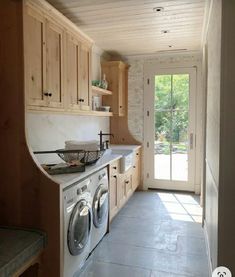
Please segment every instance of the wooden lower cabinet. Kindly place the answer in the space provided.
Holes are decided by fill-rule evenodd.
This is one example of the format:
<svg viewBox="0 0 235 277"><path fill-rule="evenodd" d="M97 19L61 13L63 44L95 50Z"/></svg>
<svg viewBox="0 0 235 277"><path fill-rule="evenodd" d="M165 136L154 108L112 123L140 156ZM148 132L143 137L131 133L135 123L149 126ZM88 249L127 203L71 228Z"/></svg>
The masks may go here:
<svg viewBox="0 0 235 277"><path fill-rule="evenodd" d="M114 162L109 165L109 207L110 205L109 212L110 222L118 212L125 204L140 184L141 175L140 170L141 170L140 165L140 149L135 151L135 158L133 167L123 174L120 174L120 169L119 160Z"/></svg>
<svg viewBox="0 0 235 277"><path fill-rule="evenodd" d="M132 172L132 189L135 190L139 187L141 179L141 163L140 158L141 152L140 152L141 150L139 149L135 151L135 159Z"/></svg>
<svg viewBox="0 0 235 277"><path fill-rule="evenodd" d="M119 174L120 178L119 176L118 192L118 207L119 209L125 204L126 200L126 188L125 181L126 181L124 176L120 175Z"/></svg>
<svg viewBox="0 0 235 277"><path fill-rule="evenodd" d="M110 176L109 190L110 200L110 204L109 202L110 208L110 212L109 214L111 220L117 213L118 211L118 180L117 176Z"/></svg>

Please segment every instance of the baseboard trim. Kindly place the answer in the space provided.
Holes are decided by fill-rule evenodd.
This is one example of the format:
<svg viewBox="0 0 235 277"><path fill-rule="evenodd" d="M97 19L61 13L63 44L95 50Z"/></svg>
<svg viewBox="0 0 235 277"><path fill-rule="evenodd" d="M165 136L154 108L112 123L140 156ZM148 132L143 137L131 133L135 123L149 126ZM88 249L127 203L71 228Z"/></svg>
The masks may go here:
<svg viewBox="0 0 235 277"><path fill-rule="evenodd" d="M210 272L210 276L212 276L212 271L213 273L211 258L210 252L209 239L207 229L207 224L205 219L204 222L204 226L203 224L204 228L203 226L205 240L206 244L206 248L208 259L208 264Z"/></svg>

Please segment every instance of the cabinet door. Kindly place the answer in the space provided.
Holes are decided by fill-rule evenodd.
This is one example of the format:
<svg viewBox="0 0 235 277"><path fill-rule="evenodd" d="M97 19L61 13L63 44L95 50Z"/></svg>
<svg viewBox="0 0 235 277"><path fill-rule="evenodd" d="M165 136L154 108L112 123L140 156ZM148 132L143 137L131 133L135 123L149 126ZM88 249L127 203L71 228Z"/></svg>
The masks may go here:
<svg viewBox="0 0 235 277"><path fill-rule="evenodd" d="M106 63L102 65L102 74L104 74L106 75L106 79L108 83L108 89L113 92L112 96L103 96L102 103L103 101L103 105L112 107L111 108L111 112L112 110L113 115L118 116L119 114L119 69L117 65L116 64L112 65L109 65L109 63Z"/></svg>
<svg viewBox="0 0 235 277"><path fill-rule="evenodd" d="M139 162L136 162L134 166L133 165L132 182L132 187L133 191L135 191L139 185L140 183L140 167Z"/></svg>
<svg viewBox="0 0 235 277"><path fill-rule="evenodd" d="M135 150L135 156L134 160L135 159L133 168L132 179L132 184L133 190L137 190L136 189L140 184L141 176L140 169L141 171L141 166L140 162L141 163L140 155L141 153L139 148L136 152Z"/></svg>
<svg viewBox="0 0 235 277"><path fill-rule="evenodd" d="M119 209L125 204L126 200L126 190L125 177L123 176L119 179L118 188L118 207Z"/></svg>
<svg viewBox="0 0 235 277"><path fill-rule="evenodd" d="M91 85L90 74L91 68L90 61L91 63L91 58L90 47L87 46L82 43L81 46L80 55L80 59L79 76L80 76L79 80L80 86L79 90L80 94L79 101L81 103L80 108L83 110L89 110L90 108L90 99Z"/></svg>
<svg viewBox="0 0 235 277"><path fill-rule="evenodd" d="M129 174L125 179L125 188L126 198L128 199L132 194L132 174Z"/></svg>
<svg viewBox="0 0 235 277"><path fill-rule="evenodd" d="M33 106L47 106L47 97L45 97L43 93L45 85L45 22L43 16L38 13L34 10L29 7L26 7L24 17L24 37L25 59L25 88L26 94L27 104Z"/></svg>
<svg viewBox="0 0 235 277"><path fill-rule="evenodd" d="M115 216L118 211L118 176L116 175L111 175L110 178L110 186L109 190L110 202L110 221Z"/></svg>
<svg viewBox="0 0 235 277"><path fill-rule="evenodd" d="M126 95L126 89L127 81L126 68L120 68L119 77L119 103L118 108L119 116L124 116L125 114L125 107L126 103L125 99Z"/></svg>
<svg viewBox="0 0 235 277"><path fill-rule="evenodd" d="M125 116L126 112L126 95L127 91L128 73L128 69L127 65L120 61L112 62L106 62L102 63L102 73L106 75L106 77L108 84L108 89L112 91L113 92L112 96L103 96L103 104L109 106L110 106L114 116Z"/></svg>
<svg viewBox="0 0 235 277"><path fill-rule="evenodd" d="M49 101L49 106L52 107L59 108L63 107L63 77L64 79L63 70L63 29L53 22L47 20L46 29L46 89L45 93L47 93Z"/></svg>
<svg viewBox="0 0 235 277"><path fill-rule="evenodd" d="M79 42L73 35L67 34L66 56L67 70L66 69L67 82L67 86L66 90L68 98L68 104L70 108L75 109L79 109L79 69L80 49L80 44Z"/></svg>

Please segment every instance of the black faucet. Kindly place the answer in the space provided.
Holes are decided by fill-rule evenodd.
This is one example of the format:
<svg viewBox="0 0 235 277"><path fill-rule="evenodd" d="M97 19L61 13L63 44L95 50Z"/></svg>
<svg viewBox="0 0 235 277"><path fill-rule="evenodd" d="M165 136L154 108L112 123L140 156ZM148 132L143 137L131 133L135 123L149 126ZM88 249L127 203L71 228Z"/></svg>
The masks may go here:
<svg viewBox="0 0 235 277"><path fill-rule="evenodd" d="M100 150L104 150L104 146L103 139L102 140L103 136L110 136L114 137L114 135L110 133L103 133L101 130L99 134L98 134L100 137ZM108 149L108 141L105 141L106 145L106 149Z"/></svg>

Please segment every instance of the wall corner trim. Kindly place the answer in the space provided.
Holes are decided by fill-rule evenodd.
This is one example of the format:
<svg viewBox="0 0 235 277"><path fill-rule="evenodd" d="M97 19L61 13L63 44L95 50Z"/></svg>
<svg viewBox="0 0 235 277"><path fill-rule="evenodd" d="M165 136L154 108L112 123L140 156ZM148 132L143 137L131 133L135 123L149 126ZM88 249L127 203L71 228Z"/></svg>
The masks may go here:
<svg viewBox="0 0 235 277"><path fill-rule="evenodd" d="M203 228L205 240L206 246L206 250L208 258L208 264L210 276L212 276L213 269L212 268L211 256L210 253L209 240L207 228L207 224L205 219L204 221Z"/></svg>

